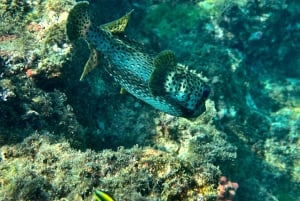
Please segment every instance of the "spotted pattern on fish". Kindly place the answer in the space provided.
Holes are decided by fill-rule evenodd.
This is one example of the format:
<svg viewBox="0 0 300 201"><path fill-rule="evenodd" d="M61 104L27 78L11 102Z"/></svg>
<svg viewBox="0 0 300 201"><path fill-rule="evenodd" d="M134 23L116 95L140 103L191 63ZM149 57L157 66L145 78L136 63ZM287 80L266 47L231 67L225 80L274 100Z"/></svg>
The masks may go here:
<svg viewBox="0 0 300 201"><path fill-rule="evenodd" d="M194 77L201 77L197 74L192 72L187 68L183 66L180 67L182 68L177 68L173 71L169 73L164 84L166 92L170 94L171 97L178 100L183 106L189 110L193 110L196 106L196 105L207 89L204 84L200 79L194 79Z"/></svg>
<svg viewBox="0 0 300 201"><path fill-rule="evenodd" d="M117 34L124 31L132 11L120 18L114 21L100 26L96 26L90 21L89 8L89 2L78 2L72 9L69 14L66 27L68 38L72 41L82 38L88 43L91 52L90 57L86 64L82 75L80 79L84 78L92 69L96 67L97 59L97 54L101 53L108 62L108 65L103 68L127 91L137 98L151 105L157 109L172 115L190 118L198 116L205 111L205 101L208 97L210 89L203 81L199 74L176 62L175 55L170 51L163 51L155 57L151 55L135 44L118 36Z"/></svg>

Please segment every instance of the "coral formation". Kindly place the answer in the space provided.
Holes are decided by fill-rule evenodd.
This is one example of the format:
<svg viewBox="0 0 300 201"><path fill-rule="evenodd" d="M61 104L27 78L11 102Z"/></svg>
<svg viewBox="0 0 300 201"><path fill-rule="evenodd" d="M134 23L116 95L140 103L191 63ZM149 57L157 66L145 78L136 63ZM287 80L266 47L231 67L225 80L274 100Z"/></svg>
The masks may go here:
<svg viewBox="0 0 300 201"><path fill-rule="evenodd" d="M62 80L63 69L67 62L70 54L70 46L66 42L64 23L66 19L68 7L72 5L72 1L65 2L66 7L54 7L56 1L50 1L46 3L19 1L5 2L4 0L1 4L1 17L6 20L1 21L1 30L3 34L0 44L2 63L0 71L1 73L0 88L1 92L1 101L0 110L3 118L0 119L1 134L0 132L1 144L8 143L13 143L23 139L35 130L48 130L60 136L65 137L75 146L80 147L84 147L83 141L84 129L78 124L72 108L67 102L65 94L58 90L61 86ZM48 4L52 5L51 9Z"/></svg>
<svg viewBox="0 0 300 201"><path fill-rule="evenodd" d="M144 48L151 53L167 49L173 50L181 62L200 72L213 91L206 103L207 111L199 117L189 120L175 117L156 111L127 93L120 94L120 86L116 84L102 67L109 64L101 60L96 70L83 81L79 82L82 67L88 58L88 48L81 40L72 46L65 36L65 22L69 11L76 2L71 0L65 1L54 0L10 1L0 0L0 144L1 148L0 171L0 200L91 200L94 188L108 192L117 200L193 200L210 201L218 199L218 181L222 174L239 183L239 189L235 192L234 201L299 201L300 167L299 153L300 139L300 88L299 51L300 27L298 22L300 6L298 0L284 1L277 0L267 1L208 0L120 1L90 1L95 22L99 25L112 20L133 9L132 17L124 37L143 42Z"/></svg>
<svg viewBox="0 0 300 201"><path fill-rule="evenodd" d="M232 201L234 197L239 186L238 183L229 181L225 176L221 176L219 183L218 190L218 201Z"/></svg>
<svg viewBox="0 0 300 201"><path fill-rule="evenodd" d="M111 193L116 200L174 200L189 199L193 200L213 196L202 189L209 188L216 195L213 183L203 180L208 173L196 168L191 168L190 164L169 153L164 152L149 148L134 147L130 149L120 148L116 151L107 150L99 153L89 150L85 152L81 152L71 149L68 143L55 141L53 136L44 132L43 134L35 134L28 138L21 144L13 146L3 146L1 149L0 178L1 182L0 195L0 200L72 200L76 199L85 200L91 200L93 188L102 189ZM218 175L214 175L210 180L216 179Z"/></svg>

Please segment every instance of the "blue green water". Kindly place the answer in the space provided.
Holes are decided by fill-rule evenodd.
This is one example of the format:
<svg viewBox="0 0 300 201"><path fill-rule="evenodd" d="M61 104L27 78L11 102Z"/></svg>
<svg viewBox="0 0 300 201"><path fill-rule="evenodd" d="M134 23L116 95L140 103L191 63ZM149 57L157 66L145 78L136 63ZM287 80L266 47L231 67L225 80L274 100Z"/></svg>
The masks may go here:
<svg viewBox="0 0 300 201"><path fill-rule="evenodd" d="M66 38L65 25L68 14L75 1L46 0L42 1L12 1L0 2L0 141L1 150L0 171L0 200L43 200L74 199L91 200L93 189L106 190L117 200L223 200L217 195L218 179L222 175L239 184L233 201L300 201L300 88L300 3L296 1L233 1L213 0L191 1L186 0L168 1L90 1L90 13L93 23L100 25L119 18L130 10L134 9L125 32L113 36L154 57L161 51L168 49L174 52L177 62L201 73L203 81L210 87L211 92L206 103L206 111L197 118L189 119L173 117L155 109L124 91L105 69L112 64L99 50L97 67L80 83L79 79L89 55L87 44L80 40L72 43Z"/></svg>

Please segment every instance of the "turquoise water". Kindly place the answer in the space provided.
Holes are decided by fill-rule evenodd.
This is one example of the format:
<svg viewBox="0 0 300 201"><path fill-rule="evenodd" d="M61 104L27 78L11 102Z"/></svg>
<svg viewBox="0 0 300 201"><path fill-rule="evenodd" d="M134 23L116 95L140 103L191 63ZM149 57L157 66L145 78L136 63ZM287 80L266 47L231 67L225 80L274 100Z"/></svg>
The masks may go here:
<svg viewBox="0 0 300 201"><path fill-rule="evenodd" d="M223 174L228 178L227 184L238 183L239 187L234 197L227 194L227 199L237 201L300 201L299 187L300 181L300 46L300 4L296 1L230 1L214 0L192 1L185 0L171 1L89 1L91 22L99 26L117 19L134 8L124 33L111 34L115 40L121 41L154 59L163 50L172 50L176 57L176 62L200 73L202 79L211 89L206 105L206 112L192 119L171 116L153 108L124 90L106 70L113 67L113 62L106 57L106 53L98 50L96 66L83 81L78 81L89 56L89 47L83 40L69 41L66 35L66 23L69 12L77 2L52 0L34 1L0 1L0 169L0 200L92 200L92 192L96 189L106 191L116 200L222 200L222 192L218 194L219 180Z"/></svg>

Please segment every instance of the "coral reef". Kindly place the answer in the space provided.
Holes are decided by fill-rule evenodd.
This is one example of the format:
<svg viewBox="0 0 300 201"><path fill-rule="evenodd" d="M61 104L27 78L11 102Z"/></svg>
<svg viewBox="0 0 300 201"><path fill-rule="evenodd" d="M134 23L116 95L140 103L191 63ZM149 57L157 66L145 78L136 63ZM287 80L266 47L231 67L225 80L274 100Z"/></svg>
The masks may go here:
<svg viewBox="0 0 300 201"><path fill-rule="evenodd" d="M229 168L223 164L222 174L235 175L236 180L241 184L235 200L298 200L300 196L295 190L299 185L299 180L295 179L295 175L299 168L298 157L299 151L298 147L297 121L299 102L299 91L298 86L299 68L295 68L298 62L297 56L299 52L298 44L299 36L299 30L296 25L295 18L300 13L292 9L300 6L296 1L287 2L273 1L271 6L268 1L251 2L247 1L208 1L188 2L198 7L185 14L184 21L192 20L188 24L195 25L185 30L181 25L173 28L180 33L176 35L162 27L158 28L147 25L152 21L159 22L160 15L149 15L145 19L145 29L154 36L146 36L157 41L163 41L159 48L173 48L181 60L204 73L213 89L213 93L210 97L214 102L216 111L214 118L214 123L218 130L224 131L229 142L238 148L237 156L235 162L237 166ZM155 5L153 13L159 11L159 6L180 9L184 10L186 6L183 1L175 6L169 0L164 3ZM192 12L209 13L208 17L194 19ZM254 192L246 186L254 186L260 194L252 195L245 192ZM172 12L166 12L163 17L180 22L172 16ZM284 114L279 111L288 111L292 114ZM250 169L252 170L245 175L244 171ZM281 185L271 185L279 181ZM293 136L294 142L288 136Z"/></svg>
<svg viewBox="0 0 300 201"><path fill-rule="evenodd" d="M0 0L0 144L1 148L0 171L0 200L91 200L93 190L97 189L111 193L116 200L181 200L193 200L210 201L222 198L217 189L220 176L224 175L240 184L233 201L299 201L300 168L300 98L299 41L300 37L299 18L300 4L297 0L285 1L212 0L116 1L103 0L90 2L94 19L99 25L117 18L134 8L125 37L143 43L145 50L157 52L167 48L173 50L179 61L202 73L207 82L212 87L212 93L206 103L207 111L196 119L177 118L157 111L126 93L120 93L120 88L100 66L109 65L103 60L95 70L79 83L81 71L88 57L88 47L80 40L73 47L65 36L65 21L75 1L46 0L42 1Z"/></svg>
<svg viewBox="0 0 300 201"><path fill-rule="evenodd" d="M207 197L212 198L212 196L216 197L215 184L203 179L212 173L209 173L197 168L191 168L188 162L180 159L172 154L145 147L146 148L135 147L128 149L120 148L116 151L106 150L100 153L89 150L82 152L71 149L68 143L64 142L59 143L49 134L43 133L41 134L34 134L30 137L26 138L23 143L13 146L4 146L1 148L0 179L1 183L0 194L0 200L92 200L92 189L101 189L111 193L116 200L186 200L200 200ZM209 179L213 181L218 177L214 175ZM210 191L203 189L212 189Z"/></svg>
<svg viewBox="0 0 300 201"><path fill-rule="evenodd" d="M0 135L0 145L18 142L23 139L35 130L47 130L52 132L59 136L67 138L74 146L84 148L83 140L84 129L78 124L72 108L67 102L67 97L61 90L63 71L70 56L70 46L66 42L64 23L66 19L68 9L75 3L71 1L64 1L64 8L59 1L50 1L42 3L38 1L27 2L25 1L14 1L10 2L2 1L0 4L2 9L0 14L1 18L1 29L2 35L0 43L1 73L0 87L1 101L0 109L2 116L0 123L1 130Z"/></svg>

